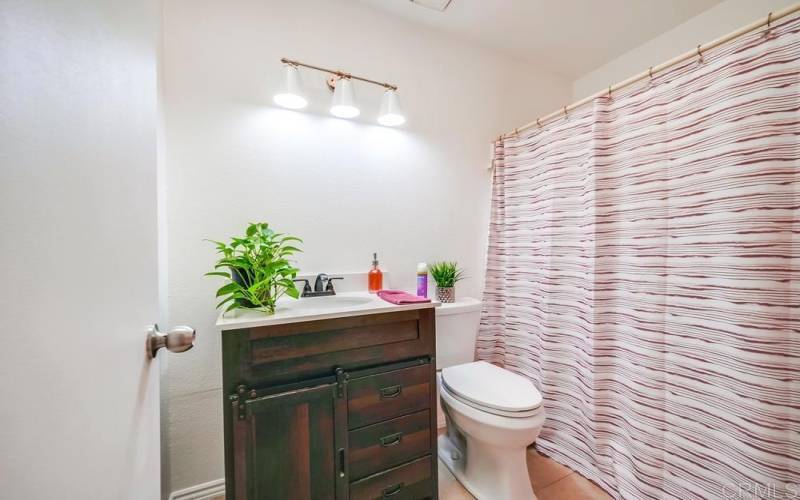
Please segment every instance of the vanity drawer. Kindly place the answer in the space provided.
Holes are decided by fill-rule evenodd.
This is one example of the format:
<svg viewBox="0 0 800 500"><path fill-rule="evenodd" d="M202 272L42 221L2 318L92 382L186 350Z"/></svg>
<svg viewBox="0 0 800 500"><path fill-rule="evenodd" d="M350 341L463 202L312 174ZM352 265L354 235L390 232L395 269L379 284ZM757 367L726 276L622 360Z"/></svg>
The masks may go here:
<svg viewBox="0 0 800 500"><path fill-rule="evenodd" d="M389 498L393 500L416 500L434 497L434 490L435 486L432 476L432 459L429 455L409 463L363 479L350 484L350 500L368 500Z"/></svg>
<svg viewBox="0 0 800 500"><path fill-rule="evenodd" d="M417 366L351 379L348 384L348 429L354 429L379 422L390 418L430 408L431 398L431 367L430 362Z"/></svg>
<svg viewBox="0 0 800 500"><path fill-rule="evenodd" d="M414 310L401 310L385 313L292 323L228 331L223 338L223 348L235 363L236 373L230 374L235 383L262 387L295 383L311 378L329 376L338 368L350 371L431 355L435 352L434 309Z"/></svg>
<svg viewBox="0 0 800 500"><path fill-rule="evenodd" d="M358 479L424 455L430 453L431 437L430 425L431 421L430 410L423 411L360 428L349 433L349 469L351 478Z"/></svg>

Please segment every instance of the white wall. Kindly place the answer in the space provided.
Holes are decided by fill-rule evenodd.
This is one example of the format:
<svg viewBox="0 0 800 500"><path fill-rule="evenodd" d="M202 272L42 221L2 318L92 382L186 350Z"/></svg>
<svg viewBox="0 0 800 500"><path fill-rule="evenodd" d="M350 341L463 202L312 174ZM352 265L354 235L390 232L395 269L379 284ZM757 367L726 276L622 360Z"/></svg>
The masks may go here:
<svg viewBox="0 0 800 500"><path fill-rule="evenodd" d="M794 3L798 0L726 0L697 16L651 40L631 50L619 57L577 79L573 85L573 100L581 99L649 68L695 48L699 44L704 44L729 33L760 18L766 18L769 11L777 11Z"/></svg>
<svg viewBox="0 0 800 500"><path fill-rule="evenodd" d="M479 296L482 284L489 197L489 142L498 134L529 121L570 98L571 85L502 56L350 1L166 0L164 15L163 71L168 203L170 323L191 324L199 331L195 350L169 360L169 456L173 491L223 476L220 340L215 328L214 291L218 282L202 276L214 262L213 248L203 238L223 239L242 232L248 221L268 221L280 230L302 237L306 242L298 263L305 273L367 271L373 251L378 251L382 266L392 272L395 287L413 289L416 262L447 258L459 260L471 278L459 286L459 294ZM387 129L374 124L381 89L356 83L357 96L364 107L361 121L332 119L326 112L329 98L321 73L302 73L313 103L307 113L276 109L270 100L283 79L282 56L398 84L409 123L401 129Z"/></svg>

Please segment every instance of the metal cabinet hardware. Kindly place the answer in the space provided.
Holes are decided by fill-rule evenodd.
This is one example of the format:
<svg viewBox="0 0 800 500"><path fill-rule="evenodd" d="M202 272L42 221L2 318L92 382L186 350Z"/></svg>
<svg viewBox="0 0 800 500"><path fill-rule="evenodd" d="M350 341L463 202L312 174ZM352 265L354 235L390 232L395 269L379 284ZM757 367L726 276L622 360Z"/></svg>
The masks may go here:
<svg viewBox="0 0 800 500"><path fill-rule="evenodd" d="M401 482L383 489L382 493L382 497L386 498L393 496L397 494L402 490L404 486L404 482Z"/></svg>
<svg viewBox="0 0 800 500"><path fill-rule="evenodd" d="M401 431L396 433L385 436L379 438L382 447L389 447L394 446L400 444L402 439L403 434Z"/></svg>
<svg viewBox="0 0 800 500"><path fill-rule="evenodd" d="M379 389L380 399L389 399L398 397L402 392L402 385L396 385L392 386L386 387Z"/></svg>

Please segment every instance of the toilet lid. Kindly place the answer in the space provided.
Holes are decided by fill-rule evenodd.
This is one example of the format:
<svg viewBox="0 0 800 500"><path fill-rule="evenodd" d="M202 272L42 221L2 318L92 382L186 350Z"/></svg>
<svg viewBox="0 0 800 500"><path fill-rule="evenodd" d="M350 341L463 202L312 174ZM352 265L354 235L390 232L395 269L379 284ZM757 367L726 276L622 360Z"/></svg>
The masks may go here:
<svg viewBox="0 0 800 500"><path fill-rule="evenodd" d="M542 402L542 396L530 380L517 374L483 361L479 361L445 368L442 371L442 381L450 392L469 402L473 402L476 406L500 410L506 412L524 412L538 408Z"/></svg>

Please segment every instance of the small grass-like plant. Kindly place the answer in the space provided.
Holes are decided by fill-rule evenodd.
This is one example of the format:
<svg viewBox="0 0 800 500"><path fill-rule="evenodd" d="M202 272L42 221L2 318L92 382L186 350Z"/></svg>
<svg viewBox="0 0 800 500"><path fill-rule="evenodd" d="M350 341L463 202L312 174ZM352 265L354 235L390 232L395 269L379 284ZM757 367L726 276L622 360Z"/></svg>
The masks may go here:
<svg viewBox="0 0 800 500"><path fill-rule="evenodd" d="M456 261L443 261L433 263L429 268L429 272L431 276L436 283L437 287L442 288L450 288L454 287L456 283L465 277L463 269L459 268Z"/></svg>
<svg viewBox="0 0 800 500"><path fill-rule="evenodd" d="M206 273L206 276L217 276L226 278L228 282L216 291L216 296L223 299L216 307L221 308L226 305L225 312L240 308L254 308L270 314L274 313L277 300L285 294L296 299L300 295L293 281L299 270L292 265L288 257L302 250L291 244L303 241L299 238L274 232L267 223L253 223L248 226L245 237L232 237L230 243L208 240L216 245L217 253L221 255L212 272Z"/></svg>

